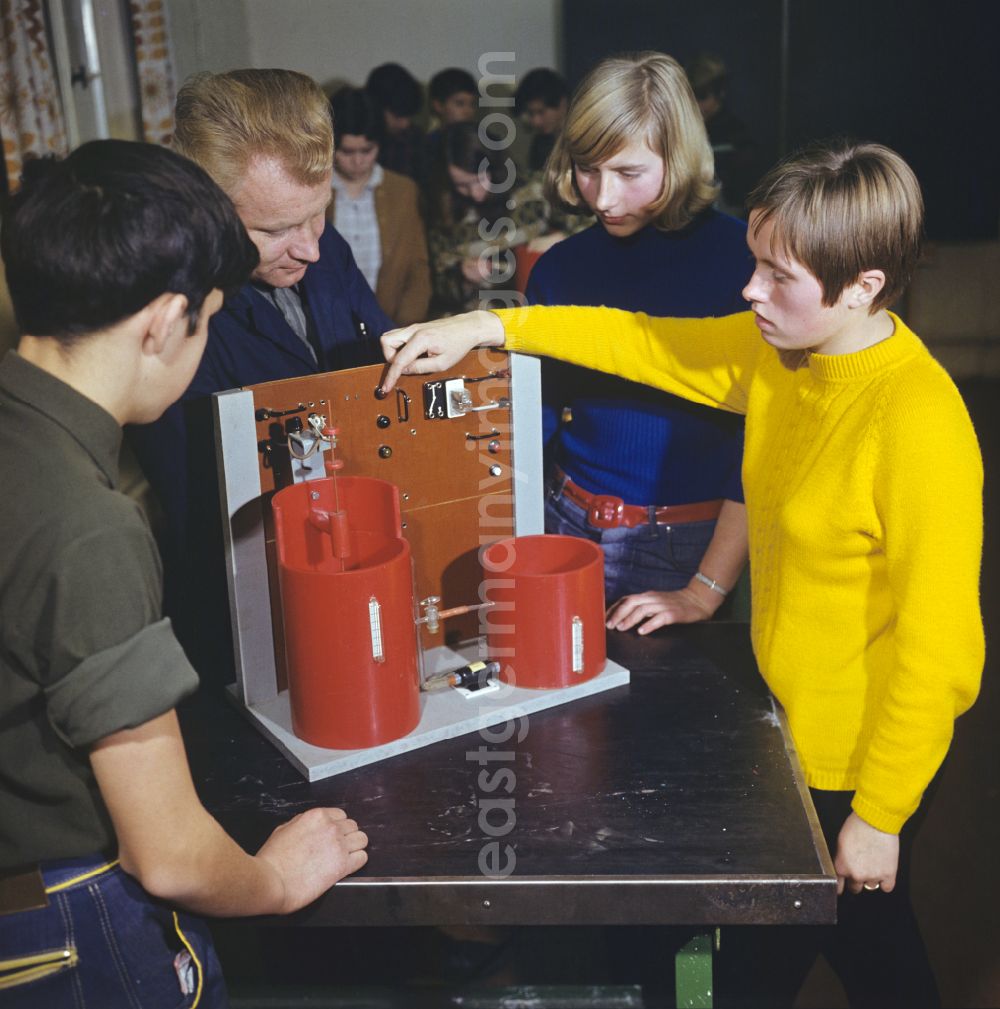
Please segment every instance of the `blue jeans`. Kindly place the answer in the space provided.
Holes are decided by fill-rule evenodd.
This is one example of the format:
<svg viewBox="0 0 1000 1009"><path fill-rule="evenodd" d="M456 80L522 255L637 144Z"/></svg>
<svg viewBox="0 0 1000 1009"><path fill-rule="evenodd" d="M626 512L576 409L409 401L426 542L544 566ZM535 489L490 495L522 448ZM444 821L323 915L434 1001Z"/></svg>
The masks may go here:
<svg viewBox="0 0 1000 1009"><path fill-rule="evenodd" d="M605 598L607 606L626 595L649 591L672 591L684 588L697 570L714 533L716 524L714 520L667 525L651 523L631 528L600 529L589 524L583 507L561 495L559 478L552 477L546 482L545 527L547 533L567 535L589 539L600 546L605 556Z"/></svg>
<svg viewBox="0 0 1000 1009"><path fill-rule="evenodd" d="M0 916L0 1008L7 1009L223 1009L229 1005L219 963L207 928L200 919L174 910L150 897L135 880L117 866L97 857L42 864L42 875L49 901L49 907Z"/></svg>

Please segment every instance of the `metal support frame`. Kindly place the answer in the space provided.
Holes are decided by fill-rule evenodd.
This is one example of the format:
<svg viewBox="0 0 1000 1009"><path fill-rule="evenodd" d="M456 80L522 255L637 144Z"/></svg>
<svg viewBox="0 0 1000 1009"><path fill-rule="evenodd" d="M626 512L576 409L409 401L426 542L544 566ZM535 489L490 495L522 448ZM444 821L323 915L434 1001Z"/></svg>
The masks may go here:
<svg viewBox="0 0 1000 1009"><path fill-rule="evenodd" d="M717 929L715 936L705 933L700 933L691 937L675 954L675 982L676 1004L679 1009L711 1009L714 1003L714 996L712 962L713 947L718 936Z"/></svg>
<svg viewBox="0 0 1000 1009"><path fill-rule="evenodd" d="M219 491L223 517L223 530L238 699L247 707L273 700L278 694L265 546L264 518L260 501L261 494L253 394L241 389L218 394L214 397L216 456L219 461Z"/></svg>
<svg viewBox="0 0 1000 1009"><path fill-rule="evenodd" d="M541 377L541 364L539 359L513 353L510 356L510 369L513 477L515 536L544 533L543 472Z"/></svg>

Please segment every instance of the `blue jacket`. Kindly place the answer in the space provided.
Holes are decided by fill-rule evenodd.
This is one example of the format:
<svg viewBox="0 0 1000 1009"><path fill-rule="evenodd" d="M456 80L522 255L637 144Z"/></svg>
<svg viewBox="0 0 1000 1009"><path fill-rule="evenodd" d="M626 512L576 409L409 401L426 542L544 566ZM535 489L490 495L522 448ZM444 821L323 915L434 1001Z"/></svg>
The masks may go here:
<svg viewBox="0 0 1000 1009"><path fill-rule="evenodd" d="M129 429L132 446L165 516L160 541L164 562L164 611L173 619L179 638L200 672L220 666L229 659L228 624L210 394L254 384L381 362L379 336L394 325L380 307L354 260L349 245L328 223L319 241L320 259L308 267L299 288L325 358L319 365L276 307L247 283L210 320L206 351L185 396L154 423Z"/></svg>
<svg viewBox="0 0 1000 1009"><path fill-rule="evenodd" d="M380 307L354 260L349 245L329 223L319 241L320 259L308 268L298 287L317 331L326 359L317 366L308 348L291 329L277 308L249 284L228 300L210 322L208 342L202 362L185 396L185 400L247 385L382 362L378 337L394 325Z"/></svg>

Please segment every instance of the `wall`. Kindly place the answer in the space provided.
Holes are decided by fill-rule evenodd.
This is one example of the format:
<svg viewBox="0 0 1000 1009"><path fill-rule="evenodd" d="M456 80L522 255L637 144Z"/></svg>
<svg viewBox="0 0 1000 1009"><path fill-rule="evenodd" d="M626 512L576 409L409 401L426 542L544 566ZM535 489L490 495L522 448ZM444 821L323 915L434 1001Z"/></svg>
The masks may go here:
<svg viewBox="0 0 1000 1009"><path fill-rule="evenodd" d="M645 48L662 49L684 62L705 49L722 57L729 69L728 105L753 133L758 171L766 170L785 151L817 138L843 136L879 141L898 151L912 165L924 189L928 235L937 242L995 241L1000 235L1000 132L994 127L1000 117L1000 60L996 60L996 32L985 28L996 20L997 0L963 0L959 17L932 0L838 0L837 4L808 0L700 0L696 3L656 0L568 0L565 10L565 53L567 74L574 81L597 60L616 51ZM782 32L787 31L787 59L783 58Z"/></svg>
<svg viewBox="0 0 1000 1009"><path fill-rule="evenodd" d="M104 81L104 91L108 120L108 136L118 139L137 140L142 138L141 118L132 47L132 29L126 12L121 6L94 4L95 25Z"/></svg>
<svg viewBox="0 0 1000 1009"><path fill-rule="evenodd" d="M697 3L666 2L654 0L569 0L566 8L564 38L566 73L574 86L597 61L613 54L649 49L665 52L684 64L705 51L722 58L730 75L726 106L751 129L755 146L753 157L756 172L763 173L778 157L780 116L782 0L701 0Z"/></svg>
<svg viewBox="0 0 1000 1009"><path fill-rule="evenodd" d="M489 51L514 51L516 59L509 69L518 76L538 65L558 66L560 0L429 0L369 0L363 4L342 0L286 0L278 5L269 0L169 0L177 81L198 70L220 71L241 66L283 67L308 73L325 86L342 82L361 84L373 66L390 61L400 62L425 82L434 72L447 66L464 67L475 75L479 56Z"/></svg>
<svg viewBox="0 0 1000 1009"><path fill-rule="evenodd" d="M165 6L169 16L175 75L178 85L193 73L204 70L218 72L251 65L246 6L244 0L166 0Z"/></svg>
<svg viewBox="0 0 1000 1009"><path fill-rule="evenodd" d="M931 243L926 249L905 299L904 315L907 322L927 344L936 358L955 378L984 377L1000 377L1000 275L1000 242L971 242L967 243Z"/></svg>

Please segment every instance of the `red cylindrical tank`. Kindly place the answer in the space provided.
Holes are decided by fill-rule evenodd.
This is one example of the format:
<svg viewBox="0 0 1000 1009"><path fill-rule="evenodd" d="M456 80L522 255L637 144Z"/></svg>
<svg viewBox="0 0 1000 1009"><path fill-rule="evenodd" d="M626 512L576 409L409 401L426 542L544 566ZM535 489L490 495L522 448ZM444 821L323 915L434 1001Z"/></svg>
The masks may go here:
<svg viewBox="0 0 1000 1009"><path fill-rule="evenodd" d="M419 677L414 615L410 546L401 533L398 489L385 481L359 477L337 477L308 481L279 490L272 498L293 732L307 743L338 750L376 746L405 735L418 724L420 713Z"/></svg>
<svg viewBox="0 0 1000 1009"><path fill-rule="evenodd" d="M484 601L495 604L484 612L487 628L487 648L491 659L501 663L501 678L515 686L548 689L565 687L597 676L606 665L603 553L595 543L580 538L555 535L538 535L505 539L491 545L482 552Z"/></svg>

